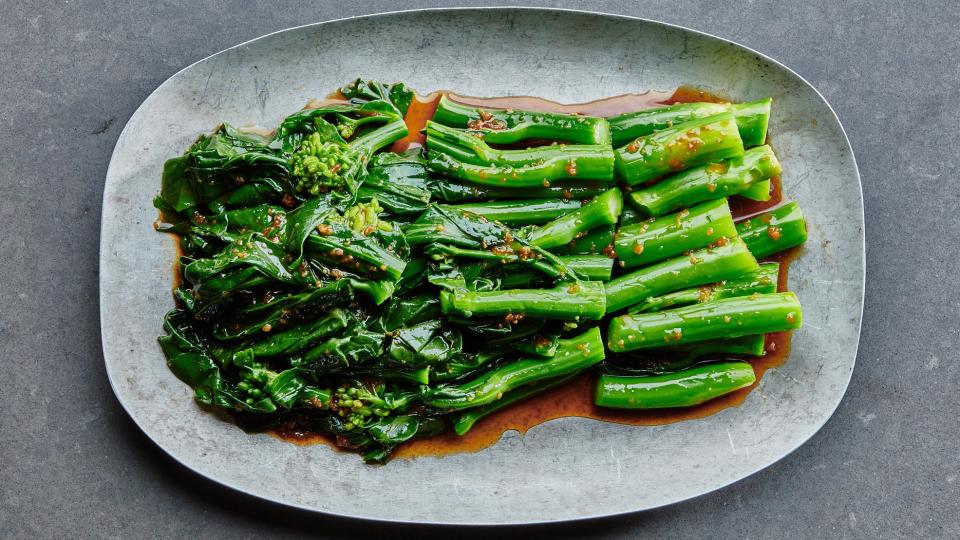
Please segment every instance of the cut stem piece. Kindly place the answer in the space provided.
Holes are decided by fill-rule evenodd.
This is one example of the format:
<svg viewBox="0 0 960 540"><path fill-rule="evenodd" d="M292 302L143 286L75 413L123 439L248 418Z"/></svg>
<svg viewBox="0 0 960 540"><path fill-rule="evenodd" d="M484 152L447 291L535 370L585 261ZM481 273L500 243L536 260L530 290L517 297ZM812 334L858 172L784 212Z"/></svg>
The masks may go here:
<svg viewBox="0 0 960 540"><path fill-rule="evenodd" d="M789 292L730 298L704 304L699 304L653 313L622 315L611 320L608 333L608 345L611 351L616 352L645 349L724 338L731 338L749 335L784 331L800 327L802 320L801 306L795 295Z"/></svg>

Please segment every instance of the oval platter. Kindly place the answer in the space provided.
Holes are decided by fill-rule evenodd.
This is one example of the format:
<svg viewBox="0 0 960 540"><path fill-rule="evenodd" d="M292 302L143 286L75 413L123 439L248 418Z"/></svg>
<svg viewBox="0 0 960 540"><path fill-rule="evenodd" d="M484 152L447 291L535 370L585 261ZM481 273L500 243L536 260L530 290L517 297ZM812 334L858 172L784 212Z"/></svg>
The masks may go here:
<svg viewBox="0 0 960 540"><path fill-rule="evenodd" d="M243 43L195 63L168 79L144 101L123 129L110 162L104 191L100 259L100 299L103 348L108 376L121 404L147 436L181 464L212 480L248 494L295 507L344 516L402 522L462 524L516 524L600 517L654 508L710 492L770 466L810 438L830 417L844 394L855 363L863 301L864 246L862 194L854 156L841 125L825 99L801 77L775 61L745 47L692 30L641 19L568 11L513 8L411 11L347 19L289 29ZM810 228L807 245L791 268L790 287L803 301L805 326L795 333L788 362L768 372L743 404L703 419L655 427L633 427L581 418L554 419L521 434L508 431L496 444L479 452L393 460L385 466L367 466L356 456L323 445L297 446L264 434L251 435L196 406L190 389L168 370L157 342L164 313L172 307L171 285L174 242L151 228L158 215L151 202L159 187L163 160L177 155L199 135L224 120L236 125L274 126L284 116L356 77L404 82L423 92L443 88L465 95L532 95L570 104L614 95L690 85L740 101L772 95L775 105L769 130L783 169L783 193L801 202Z"/></svg>

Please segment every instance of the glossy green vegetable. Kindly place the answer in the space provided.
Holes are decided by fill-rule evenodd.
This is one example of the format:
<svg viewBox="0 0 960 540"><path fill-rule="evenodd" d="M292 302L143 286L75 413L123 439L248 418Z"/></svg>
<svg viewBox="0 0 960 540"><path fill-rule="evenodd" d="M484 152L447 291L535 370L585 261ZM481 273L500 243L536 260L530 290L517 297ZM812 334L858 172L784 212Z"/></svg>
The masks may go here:
<svg viewBox="0 0 960 540"><path fill-rule="evenodd" d="M615 260L603 255L568 255L559 257L560 261L569 269L575 271L580 278L593 281L610 281ZM506 289L520 288L540 283L543 274L529 270L519 270L506 265L500 278L501 288Z"/></svg>
<svg viewBox="0 0 960 540"><path fill-rule="evenodd" d="M609 118L612 142L613 146L621 146L639 137L695 119L708 117L725 112L732 112L735 117L739 133L745 147L761 145L765 142L772 100L767 98L751 102L738 104L720 103L684 103L658 108L626 113Z"/></svg>
<svg viewBox="0 0 960 540"><path fill-rule="evenodd" d="M570 321L589 320L600 320L605 313L604 283L595 281L577 281L568 283L562 283L551 289L512 289L497 291L444 291L440 293L441 306L445 314L456 314L468 317L476 315L483 316L491 316L538 317Z"/></svg>
<svg viewBox="0 0 960 540"><path fill-rule="evenodd" d="M781 165L769 146L761 146L749 150L742 156L690 169L665 179L650 186L633 190L629 196L630 203L642 214L648 216L658 216L682 208L686 208L704 201L741 193L758 183L781 173Z"/></svg>
<svg viewBox="0 0 960 540"><path fill-rule="evenodd" d="M166 315L160 344L172 372L192 388L197 402L226 411L243 429L317 432L372 462L385 462L398 444L450 430L463 435L482 417L579 376L670 375L706 364L764 354L764 333L799 325L800 309L794 297L776 295L777 265L758 266L756 258L803 240L803 221L795 204L735 225L726 196L769 197L769 177L780 169L768 146L743 151L764 138L770 103L678 107L618 118L632 135L615 154L606 120L575 115L472 108L444 98L425 130L426 143L397 154L385 149L409 131L405 119L416 97L404 84L357 79L339 89L342 99L317 102L286 117L269 136L222 124L165 164L156 206L162 214L156 229L176 235L183 253L177 262L176 307ZM691 382L683 405L710 393Z"/></svg>
<svg viewBox="0 0 960 540"><path fill-rule="evenodd" d="M631 205L625 205L620 217L619 224L620 228L635 224L648 219L648 216L638 210ZM627 196L629 196L628 192Z"/></svg>
<svg viewBox="0 0 960 540"><path fill-rule="evenodd" d="M593 198L590 202L571 212L564 214L552 221L528 233L527 237L532 245L546 249L554 248L567 244L572 241L580 234L599 226L615 224L623 207L623 200L621 191L617 188L613 188Z"/></svg>
<svg viewBox="0 0 960 540"><path fill-rule="evenodd" d="M357 202L369 202L376 199L385 211L396 216L418 216L425 210L433 195L430 188L432 183L424 160L416 153L395 154L391 153L380 153L373 157L357 191Z"/></svg>
<svg viewBox="0 0 960 540"><path fill-rule="evenodd" d="M772 196L772 189L771 180L765 180L760 182L756 182L752 184L745 190L737 194L740 196L752 200L763 202L770 200Z"/></svg>
<svg viewBox="0 0 960 540"><path fill-rule="evenodd" d="M630 376L601 375L598 381L594 398L595 404L602 407L629 409L656 409L694 406L753 384L756 379L752 366L743 362L708 364L669 374L642 377Z"/></svg>
<svg viewBox="0 0 960 540"><path fill-rule="evenodd" d="M382 100L388 101L397 108L401 115L405 115L415 96L414 92L401 82L389 84L374 80L364 80L359 78L340 88L340 93L347 99L353 103L362 103L371 101Z"/></svg>
<svg viewBox="0 0 960 540"><path fill-rule="evenodd" d="M367 162L375 151L407 135L408 131L402 115L393 104L386 101L370 101L355 105L331 105L313 109L306 109L286 118L278 128L275 141L281 148L292 152L288 167L297 191L307 196L318 196L321 192L346 187L355 190L357 178L363 174ZM373 129L359 129L372 125Z"/></svg>
<svg viewBox="0 0 960 540"><path fill-rule="evenodd" d="M424 400L427 405L440 409L463 409L483 406L501 399L512 390L537 382L559 377L580 371L601 361L604 357L604 350L599 329L593 328L575 337L561 341L556 354L550 358L521 359L494 370L478 378L457 386L437 388Z"/></svg>
<svg viewBox="0 0 960 540"><path fill-rule="evenodd" d="M705 247L724 238L736 237L737 233L726 198L709 201L680 212L621 227L615 238L614 247L622 267L629 268L646 265L683 254L688 251Z"/></svg>
<svg viewBox="0 0 960 540"><path fill-rule="evenodd" d="M612 256L613 243L615 234L615 226L600 226L588 231L579 233L574 239L563 245L550 248L550 251L559 255L602 255L608 257Z"/></svg>
<svg viewBox="0 0 960 540"><path fill-rule="evenodd" d="M708 284L736 277L744 273L757 271L759 267L754 257L738 237L721 245L696 250L689 255L685 255L662 261L619 277L606 284L606 309L608 314L648 300L652 297L695 286Z"/></svg>
<svg viewBox="0 0 960 540"><path fill-rule="evenodd" d="M514 226L534 224L544 224L581 207L581 201L557 198L549 199L526 199L483 202L462 204L454 206L459 210L476 214Z"/></svg>
<svg viewBox="0 0 960 540"><path fill-rule="evenodd" d="M735 116L741 138L745 147L751 147L765 144L767 139L767 131L771 110L772 98L767 98L744 103L732 104L732 111Z"/></svg>
<svg viewBox="0 0 960 540"><path fill-rule="evenodd" d="M799 301L792 292L769 294L730 298L652 313L622 315L611 320L607 336L609 349L614 352L653 348L723 338L732 338L748 335L784 331L801 327L802 313Z"/></svg>
<svg viewBox="0 0 960 540"><path fill-rule="evenodd" d="M763 213L736 224L738 232L751 251L759 259L799 245L806 241L806 225L804 217L798 203L794 202L789 202L773 210Z"/></svg>
<svg viewBox="0 0 960 540"><path fill-rule="evenodd" d="M547 112L539 112L475 107L457 102L443 94L438 104L433 120L442 124L457 128L468 129L481 135L486 142L497 144L510 144L530 139L564 141L569 143L586 144L610 144L610 128L606 119L586 116Z"/></svg>
<svg viewBox="0 0 960 540"><path fill-rule="evenodd" d="M426 129L426 137L428 164L431 170L447 176L482 185L510 188L542 186L549 186L551 182L568 179L612 183L613 178L614 156L612 147L608 145L551 145L519 150L502 150L493 148L479 138L467 132L428 121Z"/></svg>
<svg viewBox="0 0 960 540"><path fill-rule="evenodd" d="M574 373L522 387L505 394L502 398L486 405L467 409L460 413L454 420L454 431L459 435L464 435L474 426L477 421L509 406L567 383L582 373L574 371Z"/></svg>
<svg viewBox="0 0 960 540"><path fill-rule="evenodd" d="M575 272L582 278L592 281L609 281L613 271L613 259L604 255L560 255L560 260L566 267ZM535 272L527 270L519 270L506 265L503 269L503 274L500 278L500 286L505 289L513 289L528 286L541 281L541 276Z"/></svg>
<svg viewBox="0 0 960 540"><path fill-rule="evenodd" d="M546 186L542 184L537 186L513 187L482 185L434 177L427 186L435 199L448 202L483 201L502 199L535 199L550 198L570 200L584 200L595 196L607 190L609 182L596 182L572 180L553 182Z"/></svg>
<svg viewBox="0 0 960 540"><path fill-rule="evenodd" d="M429 244L425 249L433 260L455 257L483 260L489 264L495 262L502 264L515 263L527 265L554 278L574 278L573 273L555 256L535 246L531 246L524 238L501 223L452 207L441 205L430 205L417 221L404 228L406 242L414 246Z"/></svg>
<svg viewBox="0 0 960 540"><path fill-rule="evenodd" d="M655 375L677 372L698 364L733 358L763 356L765 352L765 334L755 334L737 338L713 340L693 343L681 346L647 349L612 355L605 360L604 373L616 375Z"/></svg>
<svg viewBox="0 0 960 540"><path fill-rule="evenodd" d="M698 303L702 304L716 300L738 296L745 296L753 294L765 294L777 292L780 265L776 263L762 263L756 272L749 273L717 283L693 288L685 289L649 298L643 302L635 305L628 310L632 313L642 313L659 311Z"/></svg>
<svg viewBox="0 0 960 540"><path fill-rule="evenodd" d="M377 242L376 238L336 225L331 225L323 229L324 233L312 234L306 239L305 249L319 260L332 261L358 272L371 274L378 277L383 276L396 281L402 273L406 263L391 250Z"/></svg>
<svg viewBox="0 0 960 540"><path fill-rule="evenodd" d="M611 278L614 261L608 257L600 255L568 255L558 257L568 268L575 271L582 277L589 280L598 281L607 281Z"/></svg>
<svg viewBox="0 0 960 540"><path fill-rule="evenodd" d="M616 159L615 168L617 177L632 186L669 174L700 165L743 155L744 148L732 113L722 113L717 115L693 120L640 137L615 150Z"/></svg>

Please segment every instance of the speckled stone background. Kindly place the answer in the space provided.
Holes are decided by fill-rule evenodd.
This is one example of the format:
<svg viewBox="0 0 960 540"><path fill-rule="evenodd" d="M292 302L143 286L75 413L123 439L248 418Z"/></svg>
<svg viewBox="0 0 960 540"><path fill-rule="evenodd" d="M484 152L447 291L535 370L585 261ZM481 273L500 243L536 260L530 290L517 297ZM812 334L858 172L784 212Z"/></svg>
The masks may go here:
<svg viewBox="0 0 960 540"><path fill-rule="evenodd" d="M427 2L208 3L202 7L154 2L141 7L101 2L41 3L0 1L0 220L6 231L0 238L0 401L6 410L0 418L0 537L247 537L284 536L375 537L385 526L300 513L239 495L185 471L153 446L122 412L107 384L100 353L97 296L97 257L101 190L106 166L119 131L139 103L161 82L184 66L235 43L293 25L391 9L474 4ZM523 535L700 538L955 537L960 534L960 423L956 353L960 294L953 288L959 221L951 215L958 202L957 97L960 9L955 3L814 2L802 4L634 2L554 2L538 4L644 16L703 30L748 45L787 64L822 91L846 127L859 162L865 196L867 239L867 293L860 353L848 394L833 419L807 444L780 463L723 491L668 508L620 519L507 531ZM389 535L481 537L491 532L395 527Z"/></svg>

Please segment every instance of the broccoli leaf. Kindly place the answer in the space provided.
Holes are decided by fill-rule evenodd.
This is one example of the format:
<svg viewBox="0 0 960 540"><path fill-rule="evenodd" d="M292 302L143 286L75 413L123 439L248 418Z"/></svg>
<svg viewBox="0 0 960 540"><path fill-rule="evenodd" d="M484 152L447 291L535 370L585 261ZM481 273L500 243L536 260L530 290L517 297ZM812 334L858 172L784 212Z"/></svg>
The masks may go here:
<svg viewBox="0 0 960 540"><path fill-rule="evenodd" d="M352 289L349 281L333 281L303 292L291 294L270 295L267 300L235 308L230 315L215 319L212 325L212 334L218 339L227 341L258 334L265 331L273 331L274 327L278 329L283 328L283 321L293 321L311 314L313 309L322 306L327 309L333 306L344 304L352 299Z"/></svg>
<svg viewBox="0 0 960 540"><path fill-rule="evenodd" d="M323 316L288 330L272 333L265 338L249 344L250 349L256 356L273 356L296 353L346 327L349 321L348 315L341 309L336 308L329 311Z"/></svg>
<svg viewBox="0 0 960 540"><path fill-rule="evenodd" d="M191 160L187 155L167 160L164 164L162 177L161 194L162 200L177 212L181 212L196 205L198 201L193 189L194 180L187 176Z"/></svg>
<svg viewBox="0 0 960 540"><path fill-rule="evenodd" d="M462 339L459 332L444 328L440 319L436 319L405 327L395 332L387 352L390 358L394 361L404 365L419 365L443 363L460 354L462 350Z"/></svg>
<svg viewBox="0 0 960 540"><path fill-rule="evenodd" d="M383 418L373 423L366 429L376 442L395 445L408 440L415 436L420 426L420 417L416 415L403 415L387 418Z"/></svg>
<svg viewBox="0 0 960 540"><path fill-rule="evenodd" d="M374 322L373 326L384 332L391 332L406 326L413 325L436 318L440 315L440 303L438 297L434 294L430 293L407 298L394 298L381 316Z"/></svg>
<svg viewBox="0 0 960 540"><path fill-rule="evenodd" d="M355 103L360 103L377 100L389 101L404 116L415 96L414 92L406 87L404 83L387 84L372 80L365 81L359 78L340 89L345 98Z"/></svg>
<svg viewBox="0 0 960 540"><path fill-rule="evenodd" d="M367 171L357 192L357 201L366 202L375 199L392 214L401 215L419 215L426 209L432 195L427 188L429 178L424 160L416 154L410 153L399 154L383 153L374 157L369 164Z"/></svg>

